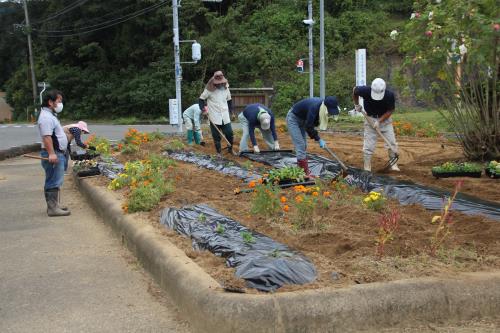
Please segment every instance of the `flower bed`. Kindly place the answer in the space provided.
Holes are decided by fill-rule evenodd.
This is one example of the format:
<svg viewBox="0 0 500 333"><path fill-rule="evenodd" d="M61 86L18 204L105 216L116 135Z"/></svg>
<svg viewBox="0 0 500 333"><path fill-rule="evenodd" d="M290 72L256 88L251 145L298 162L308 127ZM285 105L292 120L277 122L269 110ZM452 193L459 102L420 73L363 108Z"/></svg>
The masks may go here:
<svg viewBox="0 0 500 333"><path fill-rule="evenodd" d="M333 182L328 180L317 180L314 186L295 186L285 189L263 180L244 178L250 175L270 174L270 167L259 163L227 155L218 167L218 159L208 160L214 168L209 170L188 162L176 161L161 172L163 180L174 184L171 192L160 196L157 202L135 210L144 212L136 216L146 218L154 225L158 225L158 216L164 208L180 208L188 205L207 204L226 216L236 221L249 230L250 235L236 235L244 244L252 244L252 232L263 234L295 250L299 251L309 258L317 269L318 277L314 282L300 286L285 286L277 291L327 287L341 287L353 284L393 280L410 277L427 276L465 271L487 270L500 268L500 246L492 236L500 232L500 223L478 216L468 216L448 210L451 214L442 214L450 227L444 239L436 230L442 226L433 218L436 214L417 205L402 206L390 197L390 191L373 190L373 193L364 193L341 178ZM127 179L123 186L115 191L124 197L124 212L131 213L129 202L135 179L135 187L145 180L143 171L148 164L136 162L148 160L153 151L159 159L170 159L160 154L162 149L179 149L178 155L196 157L213 153L213 147L186 147L177 139L170 138L138 143L139 149L134 153L112 152L114 156L123 163L137 166L137 172L132 173L129 166L125 172ZM245 284L234 276L235 269L226 267L224 259L193 249L191 240L180 236L170 231L165 231L166 236L225 287L236 286L246 292L256 292L244 288ZM214 222L213 227L218 237L229 237L219 225ZM234 188L250 189L250 193L234 195ZM238 171L231 176L220 173L219 169ZM245 170L245 177L239 177L239 168ZM290 144L286 138L280 139L284 145ZM453 216L452 223L448 223L448 215ZM443 207L448 202L443 202L437 209ZM90 180L98 184L99 179Z"/></svg>

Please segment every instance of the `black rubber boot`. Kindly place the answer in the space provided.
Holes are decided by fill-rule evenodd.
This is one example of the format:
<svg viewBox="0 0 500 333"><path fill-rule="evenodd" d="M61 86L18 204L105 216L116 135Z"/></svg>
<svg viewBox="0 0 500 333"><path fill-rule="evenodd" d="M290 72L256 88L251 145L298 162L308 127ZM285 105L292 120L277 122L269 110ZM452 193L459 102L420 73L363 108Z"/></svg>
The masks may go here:
<svg viewBox="0 0 500 333"><path fill-rule="evenodd" d="M58 205L58 192L59 192L57 188L53 188L55 189L51 189L45 190L45 197L47 204L47 215L52 217L55 216L68 216L71 214L70 211L65 211L61 209Z"/></svg>

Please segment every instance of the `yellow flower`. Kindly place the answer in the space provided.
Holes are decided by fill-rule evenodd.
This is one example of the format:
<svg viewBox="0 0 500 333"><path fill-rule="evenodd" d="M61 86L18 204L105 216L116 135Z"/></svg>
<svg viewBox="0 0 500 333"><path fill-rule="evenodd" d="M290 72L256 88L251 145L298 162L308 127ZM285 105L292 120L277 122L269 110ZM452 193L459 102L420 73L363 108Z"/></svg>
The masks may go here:
<svg viewBox="0 0 500 333"><path fill-rule="evenodd" d="M367 197L362 201L365 203L370 203L368 202L372 201L371 197Z"/></svg>
<svg viewBox="0 0 500 333"><path fill-rule="evenodd" d="M432 223L435 223L439 221L440 219L441 221L441 216L437 215L432 218Z"/></svg>

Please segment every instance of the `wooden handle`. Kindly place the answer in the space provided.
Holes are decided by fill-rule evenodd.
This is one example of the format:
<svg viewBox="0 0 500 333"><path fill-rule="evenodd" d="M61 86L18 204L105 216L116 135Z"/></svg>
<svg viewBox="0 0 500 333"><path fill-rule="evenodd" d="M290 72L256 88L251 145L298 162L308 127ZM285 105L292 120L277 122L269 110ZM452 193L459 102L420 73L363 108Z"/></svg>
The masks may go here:
<svg viewBox="0 0 500 333"><path fill-rule="evenodd" d="M326 146L325 147L324 149L334 157L334 158L340 165L343 170L347 172L348 170L348 169L344 163L339 159L337 155Z"/></svg>
<svg viewBox="0 0 500 333"><path fill-rule="evenodd" d="M377 132L382 138L393 152L396 153L397 153L397 151L385 136L380 130L379 128L375 128L375 129ZM363 109L361 111L365 118L373 129L373 125L374 125L372 120Z"/></svg>
<svg viewBox="0 0 500 333"><path fill-rule="evenodd" d="M47 160L47 161L50 159L43 157L31 155L25 154L21 156L28 158L43 160Z"/></svg>

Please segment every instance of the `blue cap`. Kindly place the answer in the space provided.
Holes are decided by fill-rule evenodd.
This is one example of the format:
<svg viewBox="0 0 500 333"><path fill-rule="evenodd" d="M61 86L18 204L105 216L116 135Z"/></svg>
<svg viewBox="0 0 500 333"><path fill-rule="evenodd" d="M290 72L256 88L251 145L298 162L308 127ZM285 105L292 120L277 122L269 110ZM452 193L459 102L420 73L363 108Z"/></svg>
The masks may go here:
<svg viewBox="0 0 500 333"><path fill-rule="evenodd" d="M328 110L328 113L331 115L338 115L339 113L337 98L334 96L327 96L324 101L324 103Z"/></svg>

